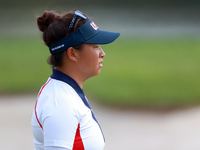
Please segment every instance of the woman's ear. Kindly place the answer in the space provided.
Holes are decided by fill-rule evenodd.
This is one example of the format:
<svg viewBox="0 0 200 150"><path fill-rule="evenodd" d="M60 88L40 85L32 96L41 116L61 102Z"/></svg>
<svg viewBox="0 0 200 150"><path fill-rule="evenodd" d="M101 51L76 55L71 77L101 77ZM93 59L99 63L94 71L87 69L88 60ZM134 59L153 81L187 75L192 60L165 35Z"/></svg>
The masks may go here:
<svg viewBox="0 0 200 150"><path fill-rule="evenodd" d="M69 47L67 51L66 50L66 55L67 55L69 59L75 62L77 62L77 50L72 47Z"/></svg>

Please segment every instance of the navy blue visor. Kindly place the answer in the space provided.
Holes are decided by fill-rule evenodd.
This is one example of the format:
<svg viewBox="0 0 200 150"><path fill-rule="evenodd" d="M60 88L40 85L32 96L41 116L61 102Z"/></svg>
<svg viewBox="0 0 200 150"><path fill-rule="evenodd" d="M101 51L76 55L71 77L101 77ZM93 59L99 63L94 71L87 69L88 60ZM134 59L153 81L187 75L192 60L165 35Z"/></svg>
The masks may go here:
<svg viewBox="0 0 200 150"><path fill-rule="evenodd" d="M115 40L119 37L120 33L114 32L104 31L100 30L94 22L90 19L88 21L79 28L64 38L55 43L54 43L49 46L50 53L53 54L59 53L66 50L70 47L73 47L78 45L82 43L97 44L107 44L112 42Z"/></svg>

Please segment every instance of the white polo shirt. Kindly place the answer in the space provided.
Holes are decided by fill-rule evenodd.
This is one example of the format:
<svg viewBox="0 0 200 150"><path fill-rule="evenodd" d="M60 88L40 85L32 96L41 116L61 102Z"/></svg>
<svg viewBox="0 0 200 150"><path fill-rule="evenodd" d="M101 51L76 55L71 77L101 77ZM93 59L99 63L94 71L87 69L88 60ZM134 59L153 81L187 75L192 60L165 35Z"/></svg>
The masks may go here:
<svg viewBox="0 0 200 150"><path fill-rule="evenodd" d="M35 150L44 150L44 147L49 146L61 147L72 150L103 150L105 143L104 136L100 126L94 115L82 89L79 86L72 78L61 72L57 70L53 70L53 74L42 87L38 95L38 98L33 112L31 124L34 137L34 142Z"/></svg>

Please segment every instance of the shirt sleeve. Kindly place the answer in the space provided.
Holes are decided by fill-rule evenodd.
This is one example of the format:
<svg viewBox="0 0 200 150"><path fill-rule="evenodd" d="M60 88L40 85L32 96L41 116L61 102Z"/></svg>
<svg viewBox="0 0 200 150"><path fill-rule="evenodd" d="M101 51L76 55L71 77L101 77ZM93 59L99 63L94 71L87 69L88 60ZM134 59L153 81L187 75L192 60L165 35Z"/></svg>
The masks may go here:
<svg viewBox="0 0 200 150"><path fill-rule="evenodd" d="M70 150L70 149L58 147L54 147L50 146L52 147L49 146L47 147L45 147L44 150Z"/></svg>
<svg viewBox="0 0 200 150"><path fill-rule="evenodd" d="M54 105L48 108L48 107L44 109L43 116L43 128L44 146L47 147L59 147L72 150L73 146L74 140L79 122L79 115L77 109L73 103L73 99L70 101L66 100L62 100L56 99Z"/></svg>

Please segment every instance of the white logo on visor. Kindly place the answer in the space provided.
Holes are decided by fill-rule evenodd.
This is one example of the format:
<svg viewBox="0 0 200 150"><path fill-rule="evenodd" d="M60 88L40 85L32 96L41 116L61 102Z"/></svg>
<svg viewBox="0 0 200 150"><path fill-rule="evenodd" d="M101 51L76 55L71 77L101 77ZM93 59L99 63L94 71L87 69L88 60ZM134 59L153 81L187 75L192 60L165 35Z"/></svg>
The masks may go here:
<svg viewBox="0 0 200 150"><path fill-rule="evenodd" d="M63 43L62 45L52 48L52 51L59 49L65 46L64 45Z"/></svg>
<svg viewBox="0 0 200 150"><path fill-rule="evenodd" d="M94 28L92 29L97 30L98 28L98 26L93 22L90 23L90 25Z"/></svg>

